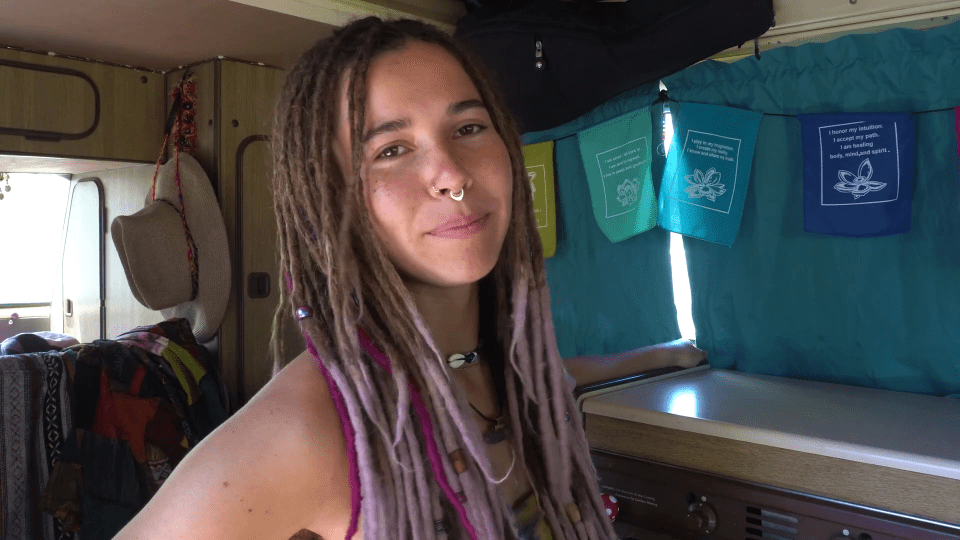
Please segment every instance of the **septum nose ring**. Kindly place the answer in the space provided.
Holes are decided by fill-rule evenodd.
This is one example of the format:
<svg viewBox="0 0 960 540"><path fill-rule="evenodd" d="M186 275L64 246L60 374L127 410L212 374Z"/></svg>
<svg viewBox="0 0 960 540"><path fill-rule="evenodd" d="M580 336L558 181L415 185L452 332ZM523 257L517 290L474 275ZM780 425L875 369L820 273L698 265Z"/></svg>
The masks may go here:
<svg viewBox="0 0 960 540"><path fill-rule="evenodd" d="M451 190L449 194L452 199L456 201L460 201L463 199L465 190L463 187L459 192L454 192ZM432 189L437 193L442 193L442 190L433 187Z"/></svg>

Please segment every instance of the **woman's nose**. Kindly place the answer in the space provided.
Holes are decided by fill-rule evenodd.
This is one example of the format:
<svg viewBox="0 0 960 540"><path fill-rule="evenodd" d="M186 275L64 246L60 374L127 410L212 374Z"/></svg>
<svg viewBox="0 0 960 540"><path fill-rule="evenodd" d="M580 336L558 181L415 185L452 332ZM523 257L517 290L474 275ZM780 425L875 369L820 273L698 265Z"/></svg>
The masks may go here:
<svg viewBox="0 0 960 540"><path fill-rule="evenodd" d="M469 166L466 162L465 157L460 155L453 149L443 145L439 145L433 149L431 158L432 162L428 168L429 173L428 177L430 181L428 188L433 197L444 197L451 193L462 193L463 189L470 187L471 181Z"/></svg>

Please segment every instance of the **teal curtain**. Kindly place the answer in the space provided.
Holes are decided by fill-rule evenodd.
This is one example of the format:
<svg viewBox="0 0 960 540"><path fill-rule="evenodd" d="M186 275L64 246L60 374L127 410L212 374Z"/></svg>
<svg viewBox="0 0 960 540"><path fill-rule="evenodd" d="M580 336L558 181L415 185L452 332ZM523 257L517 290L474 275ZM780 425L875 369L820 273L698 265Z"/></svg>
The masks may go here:
<svg viewBox="0 0 960 540"><path fill-rule="evenodd" d="M948 394L960 391L960 188L954 113L950 108L960 103L960 26L955 24L927 31L894 30L872 35L851 36L820 44L786 47L733 63L704 62L664 80L672 99L729 106L782 115L822 112L915 112L916 144L912 229L906 234L877 238L844 238L803 232L802 160L799 122L794 117L766 115L761 124L741 227L732 248L685 237L698 345L709 351L713 366L752 372L928 394Z"/></svg>
<svg viewBox="0 0 960 540"><path fill-rule="evenodd" d="M588 185L575 133L631 111L648 106L657 99L658 87L645 86L626 93L577 119L554 129L524 135L525 145L555 139L555 169L557 196L557 252L546 264L559 350L563 357L612 353L677 339L680 335L673 296L669 249L669 232L657 228L617 243L610 242L600 229L592 211ZM655 149L652 172L657 190L664 165L664 159ZM659 106L653 109L655 148L659 142L661 110Z"/></svg>

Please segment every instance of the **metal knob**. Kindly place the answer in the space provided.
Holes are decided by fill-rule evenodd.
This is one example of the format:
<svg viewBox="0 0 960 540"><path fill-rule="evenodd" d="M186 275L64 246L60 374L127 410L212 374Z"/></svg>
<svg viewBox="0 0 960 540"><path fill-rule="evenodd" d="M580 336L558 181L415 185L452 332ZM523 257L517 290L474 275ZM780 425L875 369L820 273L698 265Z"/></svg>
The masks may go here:
<svg viewBox="0 0 960 540"><path fill-rule="evenodd" d="M716 528L716 513L710 505L703 503L690 504L685 520L686 529L704 535L712 533Z"/></svg>

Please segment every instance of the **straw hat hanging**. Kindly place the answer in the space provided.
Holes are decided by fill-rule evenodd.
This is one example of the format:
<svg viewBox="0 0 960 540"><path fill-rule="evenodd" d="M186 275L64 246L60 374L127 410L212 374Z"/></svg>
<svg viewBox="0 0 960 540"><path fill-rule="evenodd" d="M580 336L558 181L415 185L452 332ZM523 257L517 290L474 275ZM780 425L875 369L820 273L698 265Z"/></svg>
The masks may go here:
<svg viewBox="0 0 960 540"><path fill-rule="evenodd" d="M213 337L223 319L229 295L231 271L226 230L211 183L199 163L188 154L181 154L160 167L156 182L155 199L147 197L146 206L134 215L116 217L111 224L111 234L133 295L142 304L150 309L161 310L164 318L181 317L188 319L198 341L207 341ZM181 218L176 173L178 159L185 220ZM195 255L196 265L191 265L190 258ZM189 241L189 236L193 238L194 250Z"/></svg>
<svg viewBox="0 0 960 540"><path fill-rule="evenodd" d="M210 180L198 162L189 154L194 148L197 132L195 121L196 82L187 70L173 92L174 103L165 130L164 145L172 137L175 154L168 162L155 170L154 182L143 209L134 215L116 217L111 224L111 234L133 295L144 306L161 312L165 318L181 317L188 319L198 342L209 341L216 333L224 316L231 286L231 271L226 230Z"/></svg>

